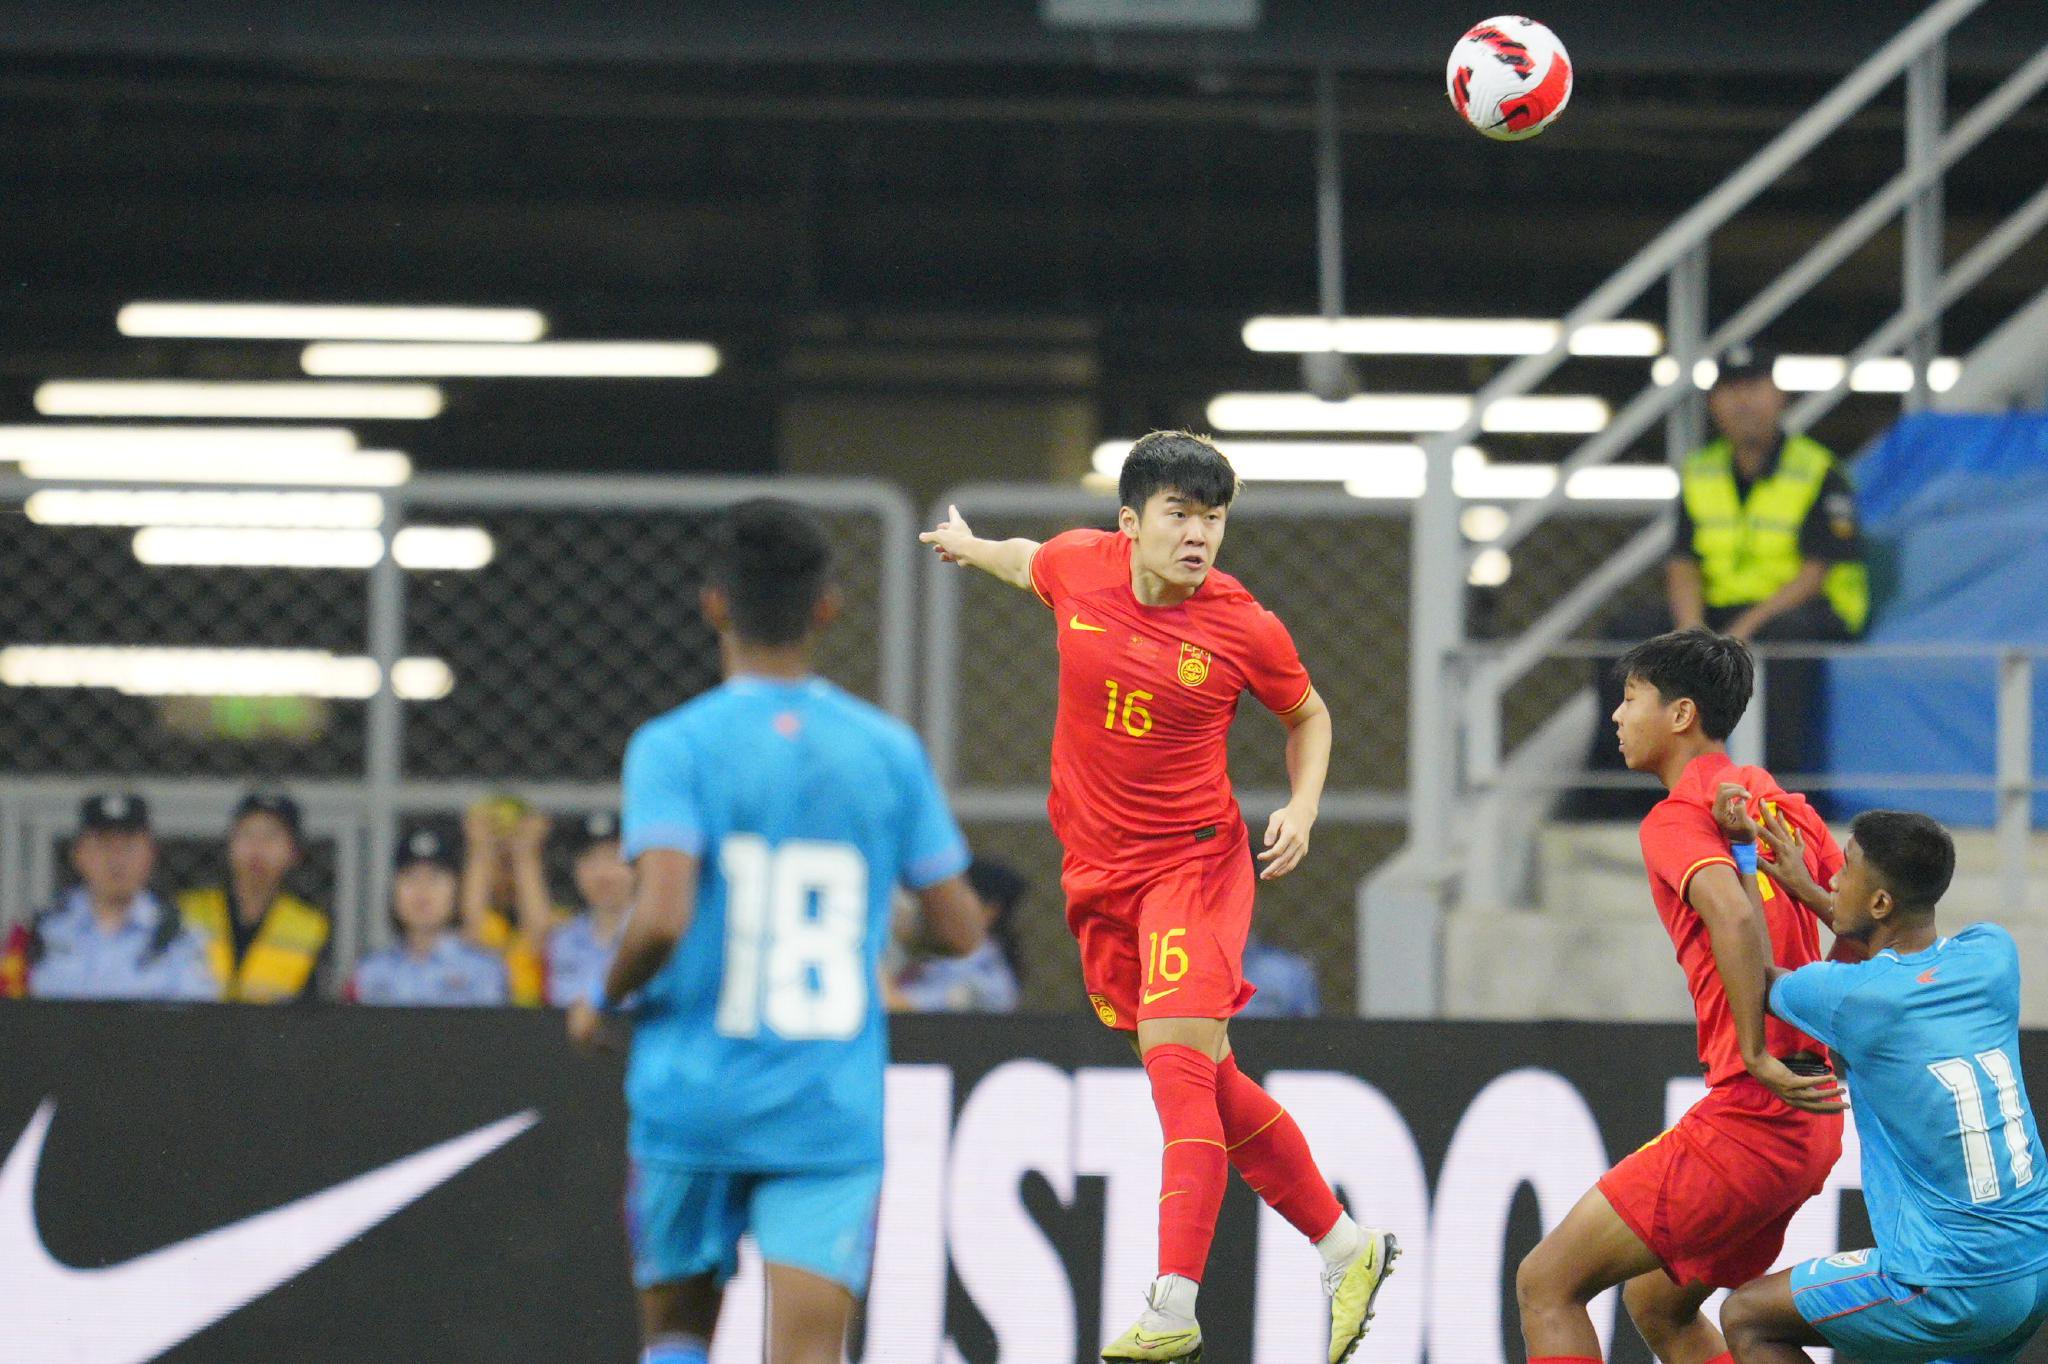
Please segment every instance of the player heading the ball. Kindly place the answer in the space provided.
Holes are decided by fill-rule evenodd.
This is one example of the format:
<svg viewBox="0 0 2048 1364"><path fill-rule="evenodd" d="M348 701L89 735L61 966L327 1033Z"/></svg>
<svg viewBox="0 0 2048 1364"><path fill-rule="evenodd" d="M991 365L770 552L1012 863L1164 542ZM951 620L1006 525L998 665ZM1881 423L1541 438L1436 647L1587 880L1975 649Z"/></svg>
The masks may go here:
<svg viewBox="0 0 2048 1364"><path fill-rule="evenodd" d="M1068 531L1045 542L977 538L957 508L921 538L943 557L1035 593L1052 611L1059 659L1059 696L1051 760L1050 821L1064 848L1062 885L1092 1007L1106 1026L1135 1034L1164 1135L1158 1271L1139 1321L1104 1350L1104 1360L1185 1361L1201 1356L1195 1305L1230 1167L1321 1251L1331 1307L1330 1361L1355 1350L1398 1248L1391 1233L1359 1229L1339 1204L1291 1116L1236 1066L1226 1024L1255 993L1241 966L1258 879L1227 769L1226 734L1246 691L1284 721L1291 799L1268 820L1263 837L1264 880L1287 875L1306 856L1329 761L1332 722L1283 623L1215 564L1239 482L1226 458L1202 436L1156 431L1135 443L1121 468L1117 529Z"/></svg>

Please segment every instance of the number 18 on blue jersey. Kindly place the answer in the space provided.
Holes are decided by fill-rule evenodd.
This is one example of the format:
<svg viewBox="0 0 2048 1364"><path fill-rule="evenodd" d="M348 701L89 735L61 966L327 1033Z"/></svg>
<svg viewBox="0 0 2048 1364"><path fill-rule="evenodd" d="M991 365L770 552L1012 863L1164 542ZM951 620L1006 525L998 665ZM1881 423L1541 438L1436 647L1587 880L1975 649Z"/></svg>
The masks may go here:
<svg viewBox="0 0 2048 1364"><path fill-rule="evenodd" d="M965 870L968 852L915 734L899 722L820 679L785 682L742 676L642 726L628 746L623 777L624 855L671 848L699 859L699 886L691 925L670 960L643 991L627 1079L631 1148L636 1157L708 1169L761 1170L831 1169L881 1160L886 1033L876 983L896 886L921 889Z"/></svg>

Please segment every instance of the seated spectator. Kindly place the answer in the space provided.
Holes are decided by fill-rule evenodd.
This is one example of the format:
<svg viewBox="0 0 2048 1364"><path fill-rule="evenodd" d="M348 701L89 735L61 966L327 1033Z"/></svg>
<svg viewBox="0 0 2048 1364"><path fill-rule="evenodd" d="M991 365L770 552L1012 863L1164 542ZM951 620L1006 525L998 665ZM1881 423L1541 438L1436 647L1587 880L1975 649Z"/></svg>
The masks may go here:
<svg viewBox="0 0 2048 1364"><path fill-rule="evenodd" d="M1243 957L1244 978L1258 987L1258 992L1240 1012L1239 1017L1272 1017L1311 1018L1320 1015L1319 985L1313 964L1304 955L1269 943L1254 933L1248 938Z"/></svg>
<svg viewBox="0 0 2048 1364"><path fill-rule="evenodd" d="M548 935L546 954L548 1003L563 1008L592 999L610 964L635 891L634 868L622 858L618 815L609 810L591 814L581 824L581 844L574 863L574 878L584 909L574 918L553 928Z"/></svg>
<svg viewBox="0 0 2048 1364"><path fill-rule="evenodd" d="M545 946L552 931L570 917L555 906L547 885L544 855L550 819L516 796L497 795L473 804L464 816L465 854L461 872L461 920L463 933L471 943L500 957L506 966L512 1003L529 1006L542 1004L545 992Z"/></svg>
<svg viewBox="0 0 2048 1364"><path fill-rule="evenodd" d="M391 918L400 941L363 957L350 983L347 997L354 1002L378 1005L502 1005L508 1003L508 983L503 959L466 941L457 928L458 863L451 836L432 826L421 826L401 840L392 890Z"/></svg>
<svg viewBox="0 0 2048 1364"><path fill-rule="evenodd" d="M994 859L976 858L965 876L981 907L988 933L981 946L967 956L949 956L926 950L914 952L890 990L890 1007L914 1012L1015 1012L1021 992L1014 918L1028 891L1028 882L1010 866Z"/></svg>
<svg viewBox="0 0 2048 1364"><path fill-rule="evenodd" d="M42 999L217 1001L221 992L198 939L185 930L177 912L148 889L158 852L143 799L128 793L90 796L81 806L80 827L69 856L81 882L14 935L7 953L16 963L7 974L24 983L28 996Z"/></svg>
<svg viewBox="0 0 2048 1364"><path fill-rule="evenodd" d="M1748 642L1842 643L1861 635L1869 612L1869 590L1853 489L1831 451L1804 435L1788 434L1781 426L1787 403L1773 376L1775 357L1760 348L1739 345L1723 354L1707 404L1719 437L1685 459L1663 601L1623 611L1607 622L1601 636L1629 645L1668 631L1704 626ZM1813 660L1779 660L1764 667L1766 766L1785 776L1816 767L1818 668ZM1591 771L1624 771L1609 718L1621 699L1621 680L1611 676L1611 660L1600 660L1594 677L1600 706L1589 761ZM1572 812L1585 817L1641 817L1661 793L1603 789L1581 793Z"/></svg>
<svg viewBox="0 0 2048 1364"><path fill-rule="evenodd" d="M233 1002L272 1004L310 999L332 934L329 915L283 888L287 877L303 860L302 825L299 804L283 792L251 791L235 808L227 836L225 884L184 891L176 899L185 924L203 943L224 999Z"/></svg>

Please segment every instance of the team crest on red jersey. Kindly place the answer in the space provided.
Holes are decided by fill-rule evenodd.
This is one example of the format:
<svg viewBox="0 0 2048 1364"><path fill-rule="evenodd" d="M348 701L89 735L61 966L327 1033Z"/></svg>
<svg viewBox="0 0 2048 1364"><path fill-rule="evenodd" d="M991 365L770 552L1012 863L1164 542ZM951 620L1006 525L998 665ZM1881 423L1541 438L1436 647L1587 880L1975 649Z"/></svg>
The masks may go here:
<svg viewBox="0 0 2048 1364"><path fill-rule="evenodd" d="M1211 653L1184 641L1181 646L1178 665L1178 677L1181 683L1190 687L1200 687L1206 680L1210 672Z"/></svg>

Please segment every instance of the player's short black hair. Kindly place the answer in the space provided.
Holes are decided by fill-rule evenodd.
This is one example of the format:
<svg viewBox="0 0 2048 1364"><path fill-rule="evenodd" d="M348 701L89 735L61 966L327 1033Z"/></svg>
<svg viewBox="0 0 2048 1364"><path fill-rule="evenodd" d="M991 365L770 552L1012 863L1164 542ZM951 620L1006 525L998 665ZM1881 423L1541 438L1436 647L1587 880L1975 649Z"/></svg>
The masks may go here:
<svg viewBox="0 0 2048 1364"><path fill-rule="evenodd" d="M1698 709L1703 732L1713 741L1725 740L1743 715L1754 689L1754 664L1748 649L1739 639L1698 628L1661 634L1630 649L1615 665L1614 674L1622 683L1633 677L1654 686L1667 706L1680 698L1691 699Z"/></svg>
<svg viewBox="0 0 2048 1364"><path fill-rule="evenodd" d="M1204 507L1228 507L1239 489L1239 480L1228 460L1209 439L1184 431L1154 431L1135 442L1122 465L1119 480L1119 504L1141 514L1149 500L1158 493L1171 490Z"/></svg>
<svg viewBox="0 0 2048 1364"><path fill-rule="evenodd" d="M749 642L773 646L795 644L809 631L817 604L828 589L833 554L823 525L813 512L785 499L766 497L739 502L725 514L712 540L707 579L727 595L735 632Z"/></svg>
<svg viewBox="0 0 2048 1364"><path fill-rule="evenodd" d="M1852 835L1861 848L1866 862L1874 869L1901 909L1923 913L1931 911L1951 884L1955 866L1955 847L1951 836L1939 822L1921 813L1896 810L1870 810L1858 815L1852 822Z"/></svg>

